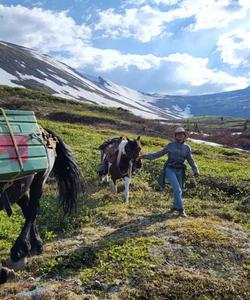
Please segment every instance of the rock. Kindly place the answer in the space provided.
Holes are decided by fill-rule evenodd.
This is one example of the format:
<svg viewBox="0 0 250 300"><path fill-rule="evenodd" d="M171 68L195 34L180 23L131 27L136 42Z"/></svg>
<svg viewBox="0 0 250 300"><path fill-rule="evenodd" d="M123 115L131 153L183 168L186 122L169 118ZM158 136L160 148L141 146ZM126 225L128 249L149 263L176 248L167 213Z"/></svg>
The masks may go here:
<svg viewBox="0 0 250 300"><path fill-rule="evenodd" d="M96 280L95 282L94 280L93 286L92 284L93 288L99 289L104 291L108 291L109 287L109 285L104 283L99 282L101 281Z"/></svg>
<svg viewBox="0 0 250 300"><path fill-rule="evenodd" d="M111 285L113 286L109 286L108 291L108 292L112 293L116 293L120 291L122 286L120 285Z"/></svg>
<svg viewBox="0 0 250 300"><path fill-rule="evenodd" d="M58 281L62 281L63 279L63 277L59 275L55 275L52 279Z"/></svg>
<svg viewBox="0 0 250 300"><path fill-rule="evenodd" d="M36 300L49 299L53 299L54 296L51 291L46 288L42 287L37 287L34 290L30 291L22 292L15 295L15 299L22 300Z"/></svg>
<svg viewBox="0 0 250 300"><path fill-rule="evenodd" d="M36 280L34 277L30 276L27 278L27 281L31 281L31 282Z"/></svg>
<svg viewBox="0 0 250 300"><path fill-rule="evenodd" d="M75 280L75 282L78 286L82 286L82 282L79 278L78 280Z"/></svg>

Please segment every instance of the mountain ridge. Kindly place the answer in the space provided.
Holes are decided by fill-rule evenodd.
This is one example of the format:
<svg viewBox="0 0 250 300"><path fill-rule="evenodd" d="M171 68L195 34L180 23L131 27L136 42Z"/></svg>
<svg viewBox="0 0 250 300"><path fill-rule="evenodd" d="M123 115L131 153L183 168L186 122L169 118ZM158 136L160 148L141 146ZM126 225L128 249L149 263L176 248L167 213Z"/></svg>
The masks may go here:
<svg viewBox="0 0 250 300"><path fill-rule="evenodd" d="M121 107L130 111L137 115L141 115L146 118L157 119L181 118L182 116L178 111L174 112L167 112L160 109L144 100L142 94L124 87L124 88L106 80L102 80L94 81L81 74L65 64L54 59L47 55L41 54L34 50L0 41L0 84L4 84L16 87L24 87L44 91L52 95L58 96L70 99L99 104L106 106ZM133 99L130 98L133 94Z"/></svg>
<svg viewBox="0 0 250 300"><path fill-rule="evenodd" d="M0 41L0 84L4 84L16 87L23 87L48 92L49 94L75 100L98 104L106 106L119 107L126 109L137 115L151 119L179 119L190 116L213 115L241 117L250 117L250 86L244 89L211 94L187 96L175 95L162 95L158 93L147 93L134 90L117 84L100 76L94 76L78 72L69 66L47 55L41 54L38 51L13 44Z"/></svg>

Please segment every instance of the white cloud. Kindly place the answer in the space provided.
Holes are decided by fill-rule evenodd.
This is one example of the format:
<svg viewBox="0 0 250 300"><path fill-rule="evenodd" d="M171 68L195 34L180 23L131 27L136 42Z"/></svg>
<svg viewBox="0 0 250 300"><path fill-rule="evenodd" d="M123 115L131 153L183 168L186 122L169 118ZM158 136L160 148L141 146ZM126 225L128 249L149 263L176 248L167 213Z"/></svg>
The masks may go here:
<svg viewBox="0 0 250 300"><path fill-rule="evenodd" d="M162 59L150 54L141 56L136 54L123 54L119 51L114 49L102 49L94 48L91 43L91 30L84 25L77 25L73 19L67 15L67 12L55 12L38 8L29 9L20 5L16 6L6 6L0 5L1 26L0 29L0 40L11 42L24 46L37 49L44 53L48 53L57 51L66 54L69 58L67 61L70 66L78 67L88 65L94 65L97 70L105 71L121 67L127 69L132 65L139 69L143 70L157 67L160 63Z"/></svg>
<svg viewBox="0 0 250 300"><path fill-rule="evenodd" d="M247 87L250 83L250 79L240 76L233 76L227 73L221 71L209 69L207 66L208 62L208 58L196 58L186 54L175 53L165 58L166 61L175 63L175 75L176 79L182 81L191 85L192 86L201 86L207 84L211 84L221 86L223 90L231 90L243 88Z"/></svg>
<svg viewBox="0 0 250 300"><path fill-rule="evenodd" d="M100 19L96 26L96 30L103 30L106 36L114 38L123 37L131 37L143 42L149 42L153 39L167 33L167 27L170 22L180 19L184 19L192 17L194 18L193 24L188 27L189 30L194 31L217 28L223 28L235 20L242 20L247 17L250 4L245 0L239 0L239 2L235 2L231 0L204 0L200 1L192 0L175 1L165 0L130 0L129 3L134 3L140 7L127 8L121 13L116 13L114 9L103 10L99 12L99 17ZM156 4L178 4L178 7L177 7L163 11L156 7L149 6L153 3Z"/></svg>
<svg viewBox="0 0 250 300"><path fill-rule="evenodd" d="M223 62L232 66L233 67L240 67L238 66L249 67L250 65L250 31L240 30L234 30L234 31L226 33L220 36L220 37L217 43L217 49L221 54L221 58Z"/></svg>
<svg viewBox="0 0 250 300"><path fill-rule="evenodd" d="M73 47L76 42L83 46L89 43L89 39L91 38L91 30L83 24L78 26L73 19L67 15L67 11L59 12L55 12L47 10L43 10L42 8L35 8L29 9L20 5L16 6L5 6L0 4L0 17L1 21L0 32L0 39L11 42L23 45L23 46L37 48L44 52L62 50Z"/></svg>
<svg viewBox="0 0 250 300"><path fill-rule="evenodd" d="M247 16L247 11L249 7L244 3L242 3L242 6L238 3L231 0L219 0L221 1L213 0L204 0L199 2L191 0L185 0L182 4L182 8L187 10L195 19L195 21L190 27L191 30L196 31L206 29L218 28L222 28L226 26L233 21L243 19Z"/></svg>
<svg viewBox="0 0 250 300"><path fill-rule="evenodd" d="M29 9L21 6L6 6L0 5L0 16L1 20L0 35L0 40L16 43L21 45L38 49L42 52L47 53L54 51L63 52L59 58L71 66L80 69L88 67L98 72L107 72L121 68L121 69L130 71L132 67L142 71L150 71L161 70L163 67L170 71L166 73L166 81L174 77L180 88L181 83L186 84L184 88L202 86L209 84L213 84L221 87L221 90L226 90L246 87L250 83L245 77L233 76L221 71L208 69L208 59L196 57L183 53L177 53L166 56L157 56L152 54L142 55L130 53L122 53L118 50L112 49L103 49L95 48L91 42L92 34L91 30L83 24L79 25L65 12L55 12L38 8ZM147 32L144 28L139 31L145 42L156 35L152 29L158 28L157 34L160 34L162 30L162 23L157 21L154 14L160 19L170 21L181 15L189 15L189 12L184 10L180 11L162 12L155 10L148 6L143 6L137 18L145 18L149 20L146 24ZM123 31L127 30L127 34L131 34L131 30L134 29L134 35L139 34L136 27L140 22L134 24L135 16L138 11L135 9L134 11L128 9L127 16L127 22L120 33L118 29L118 34L124 33ZM110 28L118 22L123 23L122 16L116 15L114 11L110 10L109 20ZM241 44L247 48L246 40L250 40L248 35ZM225 47L220 49L224 57L228 57L225 53ZM154 28L149 28L152 23Z"/></svg>
<svg viewBox="0 0 250 300"><path fill-rule="evenodd" d="M240 6L245 9L250 9L250 4L249 0L240 0L238 1Z"/></svg>
<svg viewBox="0 0 250 300"><path fill-rule="evenodd" d="M151 54L146 55L128 54L124 54L117 50L113 49L100 49L92 47L79 48L75 47L71 52L71 57L67 59L59 56L59 59L72 66L75 68L82 68L85 66L92 65L97 72L100 71L105 72L120 68L127 70L131 67L135 67L140 70L147 70L157 68L159 67L163 58L155 56Z"/></svg>
<svg viewBox="0 0 250 300"><path fill-rule="evenodd" d="M151 4L160 5L160 4L165 5L172 5L176 4L182 0L127 0L127 5L134 5L139 6L147 4Z"/></svg>
<svg viewBox="0 0 250 300"><path fill-rule="evenodd" d="M114 70L118 68L124 69L130 71L129 68L134 67L140 70L156 70L164 67L165 69L169 70L168 74L163 76L169 76L169 78L172 82L174 76L175 81L179 83L187 84L191 87L196 87L208 85L214 85L222 91L238 89L247 87L250 83L250 79L240 76L235 76L213 69L209 69L208 64L208 59L206 58L192 57L191 55L184 53L177 53L166 56L160 57L150 54L146 55L124 54L116 50L110 49L98 49L91 47L87 47L84 49L79 49L75 48L75 52L72 58L68 59L59 58L66 63L78 69L91 65L95 67L96 72L106 72Z"/></svg>
<svg viewBox="0 0 250 300"><path fill-rule="evenodd" d="M103 30L107 36L115 38L122 37L132 37L144 43L149 42L156 37L158 37L164 34L171 34L166 32L166 24L178 18L185 18L189 16L186 10L180 9L165 12L158 9L153 8L148 5L146 5L139 8L134 8L126 9L124 14L119 14L115 13L114 9L110 9L102 11L98 14L100 19L95 28L97 30Z"/></svg>

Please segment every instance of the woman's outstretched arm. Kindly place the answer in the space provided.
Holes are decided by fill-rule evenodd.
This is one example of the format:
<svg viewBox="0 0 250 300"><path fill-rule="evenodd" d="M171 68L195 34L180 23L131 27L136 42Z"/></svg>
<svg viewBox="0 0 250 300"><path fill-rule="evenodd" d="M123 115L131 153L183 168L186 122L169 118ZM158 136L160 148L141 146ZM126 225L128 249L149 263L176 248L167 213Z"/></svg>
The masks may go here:
<svg viewBox="0 0 250 300"><path fill-rule="evenodd" d="M157 152L146 154L142 155L142 158L150 160L153 160L159 158L168 153L168 146L165 146L163 149Z"/></svg>

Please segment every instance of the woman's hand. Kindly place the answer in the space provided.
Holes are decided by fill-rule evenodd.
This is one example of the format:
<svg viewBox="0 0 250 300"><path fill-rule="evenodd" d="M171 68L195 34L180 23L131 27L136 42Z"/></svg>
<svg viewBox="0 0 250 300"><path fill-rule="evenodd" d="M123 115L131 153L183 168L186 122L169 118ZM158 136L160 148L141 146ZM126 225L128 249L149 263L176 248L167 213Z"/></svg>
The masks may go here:
<svg viewBox="0 0 250 300"><path fill-rule="evenodd" d="M142 159L144 158L144 154L140 153L139 158Z"/></svg>

